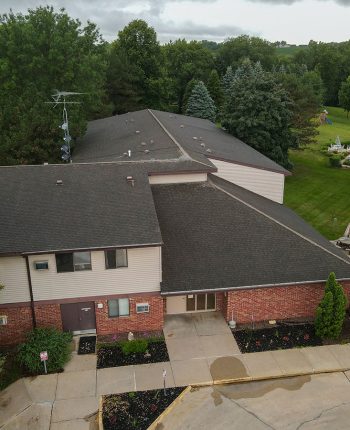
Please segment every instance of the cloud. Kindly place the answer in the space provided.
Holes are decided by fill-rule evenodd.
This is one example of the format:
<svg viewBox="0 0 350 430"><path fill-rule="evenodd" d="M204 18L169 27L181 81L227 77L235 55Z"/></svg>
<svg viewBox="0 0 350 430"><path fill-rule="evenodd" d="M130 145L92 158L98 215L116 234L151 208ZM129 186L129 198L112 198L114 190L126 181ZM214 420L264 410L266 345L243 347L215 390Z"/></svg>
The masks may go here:
<svg viewBox="0 0 350 430"><path fill-rule="evenodd" d="M88 20L96 23L105 39L112 40L116 38L118 31L134 19L143 19L150 25L154 27L161 42L182 38L199 40L203 39L222 40L228 37L245 33L245 31L239 27L234 25L225 25L216 27L204 24L197 24L190 20L178 23L164 16L164 12L167 4L173 3L172 0L92 0L88 1L84 0L51 0L50 3L57 11L61 8L65 8L68 14L74 18L77 18L84 23ZM1 0L0 7L0 13L8 13L11 7L14 13L20 12L25 13L29 8L33 9L41 5L43 1L37 0ZM218 0L176 0L176 3L182 3L188 1L194 3L216 3Z"/></svg>
<svg viewBox="0 0 350 430"><path fill-rule="evenodd" d="M293 4L302 2L304 0L246 0L246 1L254 3L263 3L279 5L291 5ZM350 6L350 0L333 0L333 2L343 6ZM329 0L316 0L320 2L325 2Z"/></svg>

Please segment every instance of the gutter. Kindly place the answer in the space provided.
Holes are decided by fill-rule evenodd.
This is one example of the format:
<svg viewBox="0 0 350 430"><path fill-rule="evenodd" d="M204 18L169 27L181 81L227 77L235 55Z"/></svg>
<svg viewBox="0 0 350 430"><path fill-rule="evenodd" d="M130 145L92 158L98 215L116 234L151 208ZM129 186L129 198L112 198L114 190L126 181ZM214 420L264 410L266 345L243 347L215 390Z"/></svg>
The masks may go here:
<svg viewBox="0 0 350 430"><path fill-rule="evenodd" d="M227 287L212 289L188 290L183 291L167 292L161 292L161 296L172 296L192 294L201 293L206 293L213 292L211 293L220 292L233 291L240 290L259 289L263 288L280 287L290 286L311 284L324 283L328 280L326 279L322 280L308 281L301 281L282 283L265 284L257 285L246 286L232 287ZM337 281L350 281L350 278L337 278Z"/></svg>
<svg viewBox="0 0 350 430"><path fill-rule="evenodd" d="M24 256L26 262L26 266L27 272L28 281L30 296L30 303L32 315L33 328L36 328L37 324L36 325L36 320L34 304L33 292L32 285L30 270L29 261L28 256Z"/></svg>

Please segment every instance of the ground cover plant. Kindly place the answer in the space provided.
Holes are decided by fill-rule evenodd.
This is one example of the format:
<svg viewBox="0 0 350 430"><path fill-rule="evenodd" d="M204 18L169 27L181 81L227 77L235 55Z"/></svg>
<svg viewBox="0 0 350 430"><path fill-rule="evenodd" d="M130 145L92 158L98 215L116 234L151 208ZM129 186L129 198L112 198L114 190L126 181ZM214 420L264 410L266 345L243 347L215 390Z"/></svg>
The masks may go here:
<svg viewBox="0 0 350 430"><path fill-rule="evenodd" d="M179 395L183 391L183 387L169 388L164 392L164 389L136 392L132 392L120 394L104 396L103 401L102 415L104 430L146 430L157 418Z"/></svg>
<svg viewBox="0 0 350 430"><path fill-rule="evenodd" d="M286 178L285 195L284 204L296 212L322 234L329 239L336 239L342 236L349 221L350 195L348 191L350 177L350 169L330 167L329 158L324 152L324 148L335 142L335 137L339 136L342 144L350 144L350 120L346 118L346 113L340 108L326 107L333 125L323 125L319 127L319 135L317 139L317 144L312 144L302 150L291 150L289 157L294 165L293 175Z"/></svg>
<svg viewBox="0 0 350 430"><path fill-rule="evenodd" d="M18 360L28 374L34 375L44 373L44 368L43 364L40 360L40 352L44 351L48 351L48 359L46 363L48 372L57 372L61 371L70 358L72 335L71 333L65 333L53 328L36 328L27 335L25 343L19 346L18 351Z"/></svg>
<svg viewBox="0 0 350 430"><path fill-rule="evenodd" d="M103 368L139 364L155 363L158 362L169 361L168 351L163 337L154 337L156 338L140 339L136 339L131 341L125 340L118 340L113 342L97 344L97 368Z"/></svg>
<svg viewBox="0 0 350 430"><path fill-rule="evenodd" d="M254 330L250 329L238 330L234 331L233 334L242 353L257 352L282 349L288 349L297 347L318 346L322 345L322 339L315 334L315 327L311 324L298 324L290 325L281 323L273 327Z"/></svg>
<svg viewBox="0 0 350 430"><path fill-rule="evenodd" d="M23 370L16 358L17 356L17 350L16 346L11 348L5 348L0 351L0 391L4 389L9 385L17 380L23 376Z"/></svg>
<svg viewBox="0 0 350 430"><path fill-rule="evenodd" d="M96 336L84 336L79 339L79 343L78 354L81 355L87 354L91 354L95 353L96 343Z"/></svg>

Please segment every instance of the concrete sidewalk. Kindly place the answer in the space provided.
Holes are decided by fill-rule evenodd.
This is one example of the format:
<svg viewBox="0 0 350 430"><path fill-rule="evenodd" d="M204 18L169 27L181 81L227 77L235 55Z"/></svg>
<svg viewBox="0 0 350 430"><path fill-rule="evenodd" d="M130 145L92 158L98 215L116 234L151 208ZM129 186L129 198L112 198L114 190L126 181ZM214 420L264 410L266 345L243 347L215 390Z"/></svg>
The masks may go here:
<svg viewBox="0 0 350 430"><path fill-rule="evenodd" d="M198 357L182 360L175 348L170 355L170 362L102 369L96 370L96 355L80 356L74 354L63 373L21 379L0 393L0 428L4 430L25 429L50 430L64 430L68 429L89 430L94 428L99 396L106 394L162 388L163 384L162 371L167 370L166 386L204 385L257 380L331 372L342 372L350 369L350 344L273 351L258 353ZM214 343L210 348L216 348Z"/></svg>

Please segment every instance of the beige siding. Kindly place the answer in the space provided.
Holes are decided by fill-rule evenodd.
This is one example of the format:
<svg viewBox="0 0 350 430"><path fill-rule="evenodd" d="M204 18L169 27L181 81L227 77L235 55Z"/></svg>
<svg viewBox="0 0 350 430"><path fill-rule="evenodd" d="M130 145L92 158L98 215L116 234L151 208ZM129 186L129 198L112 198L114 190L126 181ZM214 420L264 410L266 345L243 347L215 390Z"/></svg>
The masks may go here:
<svg viewBox="0 0 350 430"><path fill-rule="evenodd" d="M180 183L201 182L205 182L207 179L207 174L205 173L188 173L184 174L180 174L158 175L153 175L149 176L149 183L152 184L165 184Z"/></svg>
<svg viewBox="0 0 350 430"><path fill-rule="evenodd" d="M274 201L279 203L283 203L284 187L284 175L279 173L255 168L227 162L213 159L209 160L218 168L218 172L214 174L224 179L240 186Z"/></svg>
<svg viewBox="0 0 350 430"><path fill-rule="evenodd" d="M0 292L0 304L24 302L30 301L30 296L25 259L19 255L18 257L0 257L0 283L6 287Z"/></svg>
<svg viewBox="0 0 350 430"><path fill-rule="evenodd" d="M161 247L147 247L145 248L136 248L128 250L128 267L108 270L105 269L105 259L103 251L95 251L91 252L91 256L92 270L80 271L64 273L57 273L55 258L55 254L50 254L30 257L30 264L32 280L34 300L47 300L82 297L160 291L160 257ZM33 262L37 260L48 260L49 264L49 270L41 271L36 271L33 266Z"/></svg>

